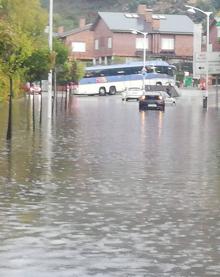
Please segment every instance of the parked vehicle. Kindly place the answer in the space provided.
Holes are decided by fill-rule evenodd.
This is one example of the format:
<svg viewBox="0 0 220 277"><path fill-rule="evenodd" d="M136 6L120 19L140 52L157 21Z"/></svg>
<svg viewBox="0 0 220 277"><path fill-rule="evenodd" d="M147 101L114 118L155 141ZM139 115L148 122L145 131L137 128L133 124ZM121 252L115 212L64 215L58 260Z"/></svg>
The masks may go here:
<svg viewBox="0 0 220 277"><path fill-rule="evenodd" d="M122 94L122 101L135 100L137 100L138 101L141 96L144 95L144 90L138 87L129 87L131 88L127 88L124 92L122 92L121 96Z"/></svg>
<svg viewBox="0 0 220 277"><path fill-rule="evenodd" d="M165 105L175 105L176 103L176 99L175 98L170 96L167 92L163 91L161 91L162 96L163 96L165 101Z"/></svg>
<svg viewBox="0 0 220 277"><path fill-rule="evenodd" d="M164 111L165 109L165 99L161 91L149 91L144 94L144 95L140 97L139 104L139 110L159 110Z"/></svg>
<svg viewBox="0 0 220 277"><path fill-rule="evenodd" d="M104 95L108 94L113 95L125 91L127 87L143 87L146 85L165 85L169 84L174 85L175 83L175 74L176 70L175 66L171 65L164 61L158 60L152 61L146 61L145 68L143 70L143 62L134 62L123 64L106 65L106 66L101 65L97 66L87 67L86 69L85 76L79 81L78 85L74 87L73 93L76 95Z"/></svg>
<svg viewBox="0 0 220 277"><path fill-rule="evenodd" d="M42 91L40 86L38 85L32 84L29 89L29 93L32 94L41 94Z"/></svg>

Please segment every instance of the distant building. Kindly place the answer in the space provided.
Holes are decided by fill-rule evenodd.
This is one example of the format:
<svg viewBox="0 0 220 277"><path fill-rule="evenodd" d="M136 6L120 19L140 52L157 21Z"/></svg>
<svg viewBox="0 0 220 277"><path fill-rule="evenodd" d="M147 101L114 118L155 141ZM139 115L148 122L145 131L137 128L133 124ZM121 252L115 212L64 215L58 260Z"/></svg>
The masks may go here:
<svg viewBox="0 0 220 277"><path fill-rule="evenodd" d="M81 18L79 22L79 27L70 31L65 32L64 33L63 28L59 28L57 36L59 37L68 48L69 52L69 58L70 60L75 59L88 62L93 60L94 45L93 32L91 29L92 24L86 24L85 18Z"/></svg>
<svg viewBox="0 0 220 277"><path fill-rule="evenodd" d="M215 52L220 51L220 15L215 17L214 18L212 22L211 21L210 30L210 42L212 50L213 51Z"/></svg>
<svg viewBox="0 0 220 277"><path fill-rule="evenodd" d="M94 32L94 58L97 63L108 63L118 57L123 57L127 60L143 56L143 44L144 36L141 34L134 35L130 30L136 30L148 33L146 40L146 52L148 58L160 58L168 60L192 60L193 54L193 34L194 24L188 16L184 15L153 14L152 10L146 8L146 5L139 5L138 8L137 13L125 13L99 12L96 22L92 25L92 29Z"/></svg>
<svg viewBox="0 0 220 277"><path fill-rule="evenodd" d="M173 62L184 61L192 61L193 55L193 38L194 24L188 16L184 15L154 14L152 10L146 8L146 5L139 5L136 13L104 12L99 12L96 21L92 24L85 24L85 20L81 19L80 23L78 28L68 32L59 32L59 36L68 47L70 59L75 58L80 60L93 62L93 64L107 64L119 61L127 61L135 59L143 59L144 36L141 34L133 34L131 30L135 30L148 33L146 37L146 55L147 59L159 58Z"/></svg>

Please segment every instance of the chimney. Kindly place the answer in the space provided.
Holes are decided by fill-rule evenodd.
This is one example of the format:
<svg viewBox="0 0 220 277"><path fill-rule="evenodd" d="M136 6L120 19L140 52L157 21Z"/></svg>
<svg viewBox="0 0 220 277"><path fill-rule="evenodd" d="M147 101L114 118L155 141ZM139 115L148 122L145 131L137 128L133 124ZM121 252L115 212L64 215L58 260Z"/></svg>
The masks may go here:
<svg viewBox="0 0 220 277"><path fill-rule="evenodd" d="M139 4L137 10L138 15L143 16L146 21L146 22L151 23L152 23L152 11L153 13L152 9L148 9L147 10L146 5L142 4Z"/></svg>
<svg viewBox="0 0 220 277"><path fill-rule="evenodd" d="M79 28L81 29L85 27L86 23L86 19L84 18L80 18L79 21Z"/></svg>
<svg viewBox="0 0 220 277"><path fill-rule="evenodd" d="M64 26L59 26L57 30L58 33L63 33L64 31Z"/></svg>
<svg viewBox="0 0 220 277"><path fill-rule="evenodd" d="M140 15L145 15L146 7L147 6L143 4L139 4L137 9L137 13Z"/></svg>
<svg viewBox="0 0 220 277"><path fill-rule="evenodd" d="M152 25L153 30L159 30L160 26L160 19L158 18L153 18Z"/></svg>
<svg viewBox="0 0 220 277"><path fill-rule="evenodd" d="M146 9L145 14L145 18L146 22L151 23L152 23L153 19L152 18L152 13L153 13L152 9Z"/></svg>

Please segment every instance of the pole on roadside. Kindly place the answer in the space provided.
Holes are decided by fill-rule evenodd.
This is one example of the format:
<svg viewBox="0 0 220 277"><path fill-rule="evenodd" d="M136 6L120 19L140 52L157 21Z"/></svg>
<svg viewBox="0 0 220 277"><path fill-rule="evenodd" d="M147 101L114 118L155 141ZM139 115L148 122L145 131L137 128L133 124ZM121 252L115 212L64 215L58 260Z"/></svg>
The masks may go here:
<svg viewBox="0 0 220 277"><path fill-rule="evenodd" d="M49 11L49 36L48 40L50 53L52 54L53 46L52 42L53 36L53 0L50 0ZM51 68L48 74L48 118L51 118L52 116L52 70Z"/></svg>
<svg viewBox="0 0 220 277"><path fill-rule="evenodd" d="M216 106L218 109L218 84L219 78L218 80L218 75L216 75Z"/></svg>
<svg viewBox="0 0 220 277"><path fill-rule="evenodd" d="M203 98L203 108L207 108L208 101L209 87L209 19L211 12L205 12L207 19L207 25L206 36L207 34L206 41L206 92Z"/></svg>
<svg viewBox="0 0 220 277"><path fill-rule="evenodd" d="M142 74L143 80L143 88L145 91L145 82L146 66L146 52L147 48L146 41L148 33L149 32L143 32L138 30L132 29L130 29L131 33L132 33L136 35L139 33L139 34L143 35L143 62Z"/></svg>
<svg viewBox="0 0 220 277"><path fill-rule="evenodd" d="M12 136L12 105L13 89L13 81L11 75L9 78L10 83L10 87L9 102L9 107L8 122L7 135L6 139L7 137L7 140L11 140Z"/></svg>
<svg viewBox="0 0 220 277"><path fill-rule="evenodd" d="M200 9L196 7L188 5L185 5L186 8L188 8L188 12L193 13L193 14L197 11L198 11L206 15L206 36L207 34L206 39L206 90L204 95L203 96L203 108L207 109L209 89L208 87L209 75L209 40L209 28L210 14L211 16L212 12L207 12Z"/></svg>

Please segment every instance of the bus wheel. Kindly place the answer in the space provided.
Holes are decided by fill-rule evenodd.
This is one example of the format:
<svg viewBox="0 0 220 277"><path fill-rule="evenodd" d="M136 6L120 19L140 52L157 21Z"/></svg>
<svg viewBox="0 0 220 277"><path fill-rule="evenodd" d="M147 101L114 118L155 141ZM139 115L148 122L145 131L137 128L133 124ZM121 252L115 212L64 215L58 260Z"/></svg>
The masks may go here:
<svg viewBox="0 0 220 277"><path fill-rule="evenodd" d="M106 91L105 87L101 87L99 90L99 95L102 96L106 95Z"/></svg>
<svg viewBox="0 0 220 277"><path fill-rule="evenodd" d="M115 95L116 93L116 88L113 86L111 86L109 90L109 94L111 95Z"/></svg>
<svg viewBox="0 0 220 277"><path fill-rule="evenodd" d="M162 85L162 83L161 82L157 82L156 85Z"/></svg>

